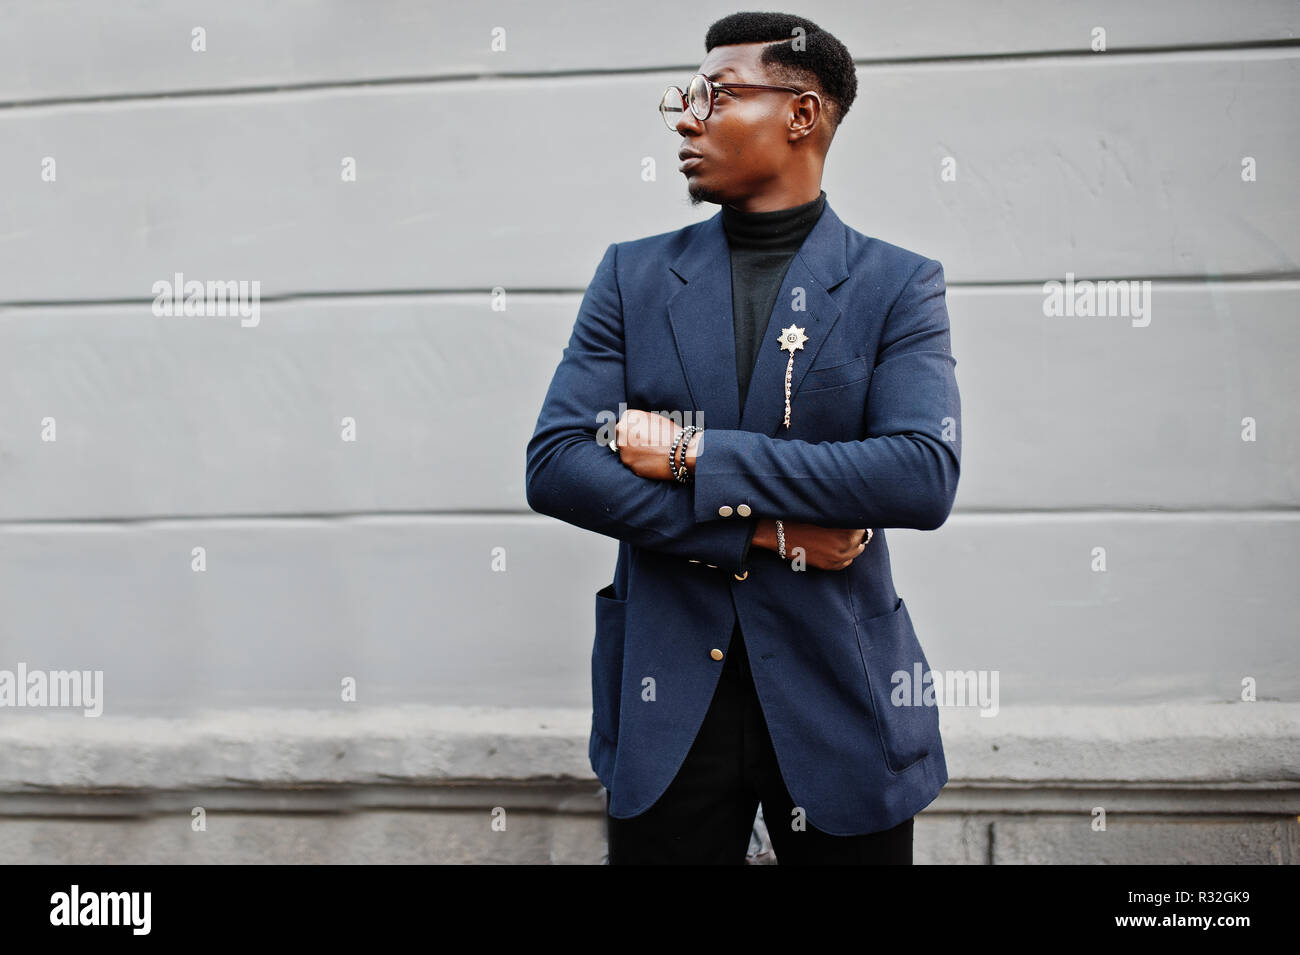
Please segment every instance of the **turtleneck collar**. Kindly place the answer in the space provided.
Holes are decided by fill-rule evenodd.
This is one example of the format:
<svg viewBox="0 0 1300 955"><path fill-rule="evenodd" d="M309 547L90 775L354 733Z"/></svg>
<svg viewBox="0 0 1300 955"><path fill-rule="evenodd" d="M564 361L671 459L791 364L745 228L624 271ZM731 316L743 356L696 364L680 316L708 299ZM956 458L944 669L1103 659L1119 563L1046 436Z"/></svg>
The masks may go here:
<svg viewBox="0 0 1300 955"><path fill-rule="evenodd" d="M743 212L725 204L721 206L722 223L728 240L732 246L766 250L797 249L822 214L826 199L826 192L822 189L817 198L807 203L785 209L762 212Z"/></svg>

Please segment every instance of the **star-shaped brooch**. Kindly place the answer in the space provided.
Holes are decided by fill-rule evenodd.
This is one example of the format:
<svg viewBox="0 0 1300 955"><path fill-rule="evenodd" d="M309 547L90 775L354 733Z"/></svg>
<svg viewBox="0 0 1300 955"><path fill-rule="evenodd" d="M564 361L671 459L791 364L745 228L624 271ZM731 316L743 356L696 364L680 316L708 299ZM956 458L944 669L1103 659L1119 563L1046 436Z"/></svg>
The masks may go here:
<svg viewBox="0 0 1300 955"><path fill-rule="evenodd" d="M793 358L793 352L797 349L802 349L807 337L804 333L804 329L793 324L787 328L781 330L781 341L780 346L782 350L787 350L791 352L791 358Z"/></svg>
<svg viewBox="0 0 1300 955"><path fill-rule="evenodd" d="M795 351L804 347L804 343L808 340L803 329L793 324L787 328L781 329L780 342L780 349L790 351L785 377L785 403L784 426L789 429L791 409L790 405L793 364Z"/></svg>

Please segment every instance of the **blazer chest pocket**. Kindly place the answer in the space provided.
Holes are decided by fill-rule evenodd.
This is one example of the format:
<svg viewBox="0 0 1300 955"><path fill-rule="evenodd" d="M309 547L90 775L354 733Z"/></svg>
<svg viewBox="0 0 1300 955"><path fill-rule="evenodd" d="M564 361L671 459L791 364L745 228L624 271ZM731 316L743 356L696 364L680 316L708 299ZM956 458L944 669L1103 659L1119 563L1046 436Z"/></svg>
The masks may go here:
<svg viewBox="0 0 1300 955"><path fill-rule="evenodd" d="M847 362L823 368L811 368L805 375L799 388L799 393L818 391L847 386L868 378L872 374L865 357L858 357Z"/></svg>
<svg viewBox="0 0 1300 955"><path fill-rule="evenodd" d="M598 590L595 597L595 619L596 629L591 664L593 723L594 730L611 742L617 741L621 695L627 599L616 599L612 583Z"/></svg>
<svg viewBox="0 0 1300 955"><path fill-rule="evenodd" d="M877 729L888 768L896 774L909 768L938 748L940 743L938 708L933 698L927 704L925 690L931 686L930 680L917 681L931 670L915 634L906 606L900 596L893 612L856 622L857 637L867 676Z"/></svg>

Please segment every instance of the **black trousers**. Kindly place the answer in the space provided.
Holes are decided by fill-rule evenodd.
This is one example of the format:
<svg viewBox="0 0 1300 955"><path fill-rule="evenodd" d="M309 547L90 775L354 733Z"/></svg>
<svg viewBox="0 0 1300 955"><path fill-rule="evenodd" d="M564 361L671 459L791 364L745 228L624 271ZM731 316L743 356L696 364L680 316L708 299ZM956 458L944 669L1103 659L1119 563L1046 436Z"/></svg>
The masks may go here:
<svg viewBox="0 0 1300 955"><path fill-rule="evenodd" d="M643 815L627 819L615 819L608 814L609 796L606 792L606 827L610 864L744 864L758 806L761 802L777 864L912 864L913 818L889 830L854 836L837 836L824 833L803 819L801 828L792 825L794 804L783 780L753 681L738 622L709 711L685 760L664 794Z"/></svg>

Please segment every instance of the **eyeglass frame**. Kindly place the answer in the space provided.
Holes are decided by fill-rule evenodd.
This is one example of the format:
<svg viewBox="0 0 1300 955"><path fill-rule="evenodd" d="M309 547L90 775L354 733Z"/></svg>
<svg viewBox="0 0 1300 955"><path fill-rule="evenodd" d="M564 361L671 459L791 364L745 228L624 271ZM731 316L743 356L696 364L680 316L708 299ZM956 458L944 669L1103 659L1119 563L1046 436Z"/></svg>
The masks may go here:
<svg viewBox="0 0 1300 955"><path fill-rule="evenodd" d="M809 90L803 91L790 87L759 84L729 83L716 83L703 73L697 73L692 76L686 91L674 85L667 86L661 96L658 110L667 122L667 112L663 108L663 99L671 89L677 91L684 104L682 111L683 115L688 111L698 120L702 122L708 119L712 114L717 95L716 91L719 87L725 90L738 89L756 89L793 92L797 95L809 94L817 96L817 92ZM691 106L689 98L689 89L696 77L702 77L709 88L708 108L704 116L700 117ZM677 123L673 123L669 130L675 131Z"/></svg>

